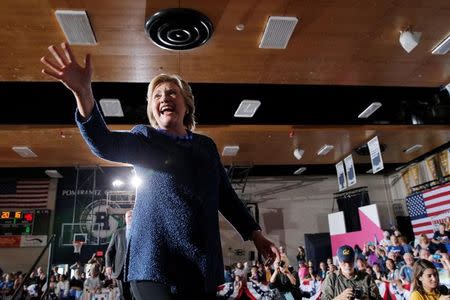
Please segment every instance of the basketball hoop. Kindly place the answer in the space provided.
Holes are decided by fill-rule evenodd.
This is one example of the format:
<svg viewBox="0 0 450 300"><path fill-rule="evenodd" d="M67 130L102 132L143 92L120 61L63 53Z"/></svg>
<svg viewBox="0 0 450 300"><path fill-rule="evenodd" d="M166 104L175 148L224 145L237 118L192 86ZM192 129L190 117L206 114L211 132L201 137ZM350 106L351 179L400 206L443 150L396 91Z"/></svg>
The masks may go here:
<svg viewBox="0 0 450 300"><path fill-rule="evenodd" d="M81 252L82 247L84 243L83 241L74 241L73 244L74 249L74 253L76 253L80 254Z"/></svg>

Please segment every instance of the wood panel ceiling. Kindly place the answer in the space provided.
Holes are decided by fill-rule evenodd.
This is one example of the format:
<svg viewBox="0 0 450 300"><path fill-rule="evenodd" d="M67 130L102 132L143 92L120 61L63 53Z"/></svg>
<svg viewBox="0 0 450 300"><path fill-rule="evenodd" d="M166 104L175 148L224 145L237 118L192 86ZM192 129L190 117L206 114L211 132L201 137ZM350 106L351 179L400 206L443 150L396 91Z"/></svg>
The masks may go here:
<svg viewBox="0 0 450 300"><path fill-rule="evenodd" d="M248 165L300 165L333 164L342 159L377 134L381 143L387 147L383 155L384 163L405 163L449 141L450 133L448 126L385 126L381 125L365 126L343 126L339 127L329 126L239 125L219 126L199 126L195 132L210 136L216 143L220 153L225 145L239 145L240 149L237 157L223 157L223 162L227 164ZM79 134L78 129L71 126L62 127L53 125L45 126L10 126L2 125L0 129L0 167L50 167L82 165L100 165L104 166L121 165L103 160L93 156ZM18 146L28 145L38 156L37 158L21 158L11 149L11 145ZM317 156L317 151L326 143L336 147L327 156ZM304 148L305 154L300 161L295 159L293 152L296 147ZM413 153L407 154L402 151L415 144L422 144L424 147ZM355 163L370 163L369 156L360 156L353 153ZM114 130L128 130L132 128L127 125L114 125L109 127Z"/></svg>
<svg viewBox="0 0 450 300"><path fill-rule="evenodd" d="M0 81L10 82L49 81L41 73L40 57L46 54L48 45L64 41L65 37L54 16L55 9L87 10L98 42L96 46L75 46L74 49L80 59L87 53L93 54L94 82L146 82L159 73L178 73L192 83L246 83L269 84L429 87L437 88L450 82L450 54L435 57L430 50L450 33L450 0L424 1L357 1L235 0L221 1L185 0L140 0L58 1L1 0L0 8ZM220 151L227 144L238 144L241 150L236 158L224 158L224 164L237 163L267 165L334 164L376 134L388 147L383 156L385 163L405 163L449 141L450 137L450 126L444 125L411 126L405 125L370 125L358 126L340 125L326 126L268 125L242 125L224 124L199 126L196 132L205 133L215 140ZM0 121L0 167L50 167L99 164L106 165L112 164L94 157L88 150L74 126L60 125L6 125ZM215 29L212 39L205 45L190 51L169 51L158 48L147 37L143 30L146 17L161 9L170 7L193 8L207 15L213 22ZM300 20L286 50L259 49L258 45L267 20L270 15L295 16ZM398 41L399 31L409 28L423 33L418 47L408 54L401 47ZM39 156L35 159L22 159L12 151L11 146L29 145ZM335 145L335 150L325 157L318 157L315 153L325 143ZM305 148L305 155L300 162L291 155L296 145ZM422 149L409 155L403 154L403 150L416 143L424 145ZM353 156L356 163L368 163L368 157ZM130 129L130 124L111 126L115 129ZM234 28L239 24L245 24L245 29L239 32ZM8 97L3 97L0 101L16 101ZM21 110L10 112L19 116ZM295 137L288 137L291 130Z"/></svg>
<svg viewBox="0 0 450 300"><path fill-rule="evenodd" d="M345 85L428 86L436 87L450 81L450 56L433 56L430 50L449 34L450 2L446 0L426 1L422 0L402 1L314 1L230 0L226 1L182 0L178 1L158 0L142 0L56 1L2 0L0 4L0 51L1 81L38 81L49 80L40 73L41 68L39 58L46 54L47 45L64 41L64 36L54 16L55 9L74 9L87 11L98 42L95 46L74 47L80 57L89 52L93 53L94 81L131 82L146 82L159 72L178 73L191 82L252 83L330 84ZM152 44L144 32L145 17L167 7L184 7L196 9L209 17L213 22L215 29L212 39L205 45L193 50L181 52L163 50ZM270 15L295 16L300 19L286 50L259 49L258 45L267 20ZM409 54L402 49L398 41L399 31L409 28L423 33L419 46ZM246 28L242 31L235 30L236 24L244 24Z"/></svg>

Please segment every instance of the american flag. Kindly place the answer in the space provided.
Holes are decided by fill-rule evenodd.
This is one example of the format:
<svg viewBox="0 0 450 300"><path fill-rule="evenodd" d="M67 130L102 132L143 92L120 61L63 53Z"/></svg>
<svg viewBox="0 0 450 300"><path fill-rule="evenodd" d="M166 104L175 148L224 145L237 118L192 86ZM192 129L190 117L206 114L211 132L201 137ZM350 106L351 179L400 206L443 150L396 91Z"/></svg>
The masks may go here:
<svg viewBox="0 0 450 300"><path fill-rule="evenodd" d="M50 181L49 179L34 179L18 180L12 179L14 180L8 180L0 181L0 208L46 208L47 206Z"/></svg>
<svg viewBox="0 0 450 300"><path fill-rule="evenodd" d="M406 202L413 229L415 236L418 236L425 233L428 237L432 237L434 232L436 229L432 224L438 224L445 221L446 217L450 216L450 183L431 189L413 194L406 198Z"/></svg>

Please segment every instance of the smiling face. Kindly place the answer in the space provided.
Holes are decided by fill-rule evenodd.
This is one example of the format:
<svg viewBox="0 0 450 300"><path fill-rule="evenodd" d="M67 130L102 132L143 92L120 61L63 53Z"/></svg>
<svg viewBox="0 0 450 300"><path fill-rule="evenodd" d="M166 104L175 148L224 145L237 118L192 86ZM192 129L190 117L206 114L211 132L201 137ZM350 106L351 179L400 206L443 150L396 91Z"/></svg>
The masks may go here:
<svg viewBox="0 0 450 300"><path fill-rule="evenodd" d="M395 269L395 264L391 259L387 259L389 260L386 260L386 268L391 271L394 271Z"/></svg>
<svg viewBox="0 0 450 300"><path fill-rule="evenodd" d="M425 291L431 291L437 288L437 287L439 283L439 278L437 273L435 269L428 268L424 270L423 274L419 278L419 282L420 280Z"/></svg>
<svg viewBox="0 0 450 300"><path fill-rule="evenodd" d="M159 128L163 129L175 134L185 134L185 128L183 122L184 116L186 115L187 111L185 100L178 85L172 82L162 82L155 87L152 94L150 95L151 99L148 103L148 109L155 119Z"/></svg>

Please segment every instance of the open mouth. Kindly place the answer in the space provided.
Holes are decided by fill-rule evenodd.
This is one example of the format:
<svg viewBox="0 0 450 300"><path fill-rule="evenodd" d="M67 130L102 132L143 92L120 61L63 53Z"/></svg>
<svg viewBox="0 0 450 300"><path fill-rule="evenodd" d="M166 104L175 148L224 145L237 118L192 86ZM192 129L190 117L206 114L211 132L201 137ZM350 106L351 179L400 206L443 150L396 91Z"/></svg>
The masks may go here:
<svg viewBox="0 0 450 300"><path fill-rule="evenodd" d="M174 112L175 110L175 108L173 106L169 105L165 105L161 107L159 112L161 116L162 115L163 115Z"/></svg>

